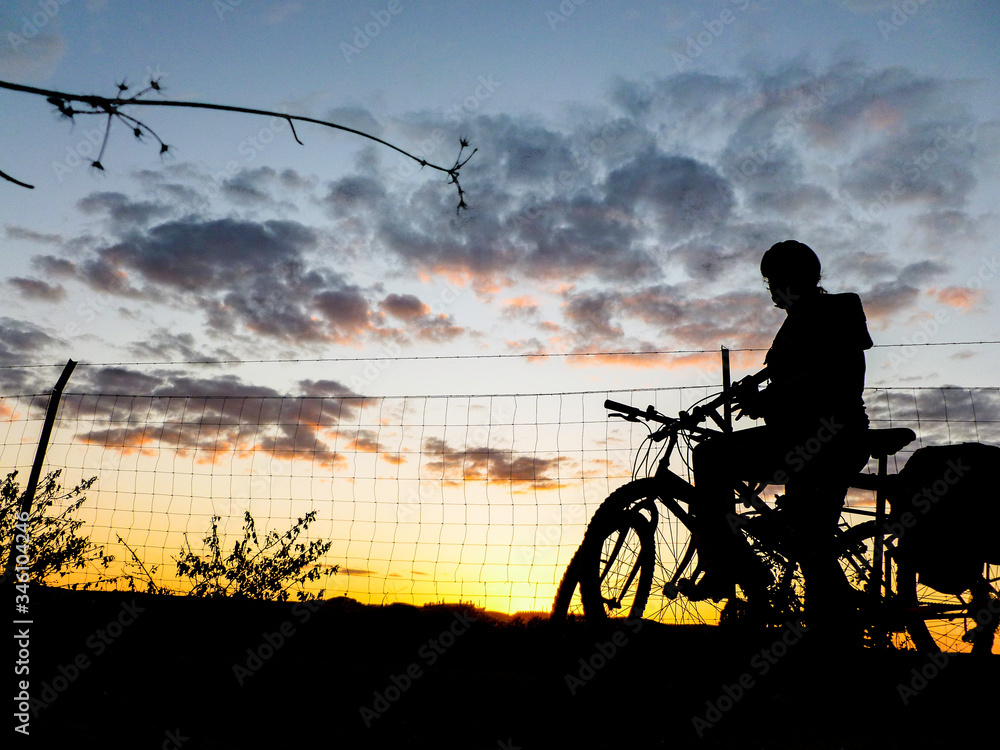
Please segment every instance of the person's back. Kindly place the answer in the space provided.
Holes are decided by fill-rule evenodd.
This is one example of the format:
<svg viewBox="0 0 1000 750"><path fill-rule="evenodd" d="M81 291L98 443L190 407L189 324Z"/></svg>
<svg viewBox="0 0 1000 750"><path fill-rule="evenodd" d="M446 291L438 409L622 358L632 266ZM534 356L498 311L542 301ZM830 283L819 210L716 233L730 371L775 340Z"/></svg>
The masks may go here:
<svg viewBox="0 0 1000 750"><path fill-rule="evenodd" d="M863 399L866 366L864 351L872 346L860 298L854 293L838 294L815 293L799 300L788 310L788 315L775 337L765 361L770 382L764 416L766 423L799 434L817 429L822 419L849 428L864 428L869 425Z"/></svg>

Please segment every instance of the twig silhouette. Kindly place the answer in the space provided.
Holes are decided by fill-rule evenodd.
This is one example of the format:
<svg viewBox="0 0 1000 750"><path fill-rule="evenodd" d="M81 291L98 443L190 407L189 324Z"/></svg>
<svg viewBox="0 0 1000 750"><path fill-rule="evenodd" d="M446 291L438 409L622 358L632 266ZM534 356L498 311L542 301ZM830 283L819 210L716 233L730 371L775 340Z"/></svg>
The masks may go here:
<svg viewBox="0 0 1000 750"><path fill-rule="evenodd" d="M97 115L106 117L104 137L98 155L91 163L92 168L104 171L102 160L109 139L112 123L117 120L126 125L138 141L149 135L159 144L161 155L168 153L170 148L154 130L141 120L125 112L125 108L145 106L172 107L213 110L281 118L288 122L296 142L302 145L295 128L295 122L310 123L350 133L383 145L415 161L421 165L445 173L458 192L458 209L467 208L459 178L459 172L478 149L474 149L463 161L462 155L470 143L464 138L460 138L460 150L455 162L449 167L430 162L378 137L350 127L314 118L234 105L141 98L150 91L162 92L159 79L151 79L146 87L131 96L124 96L130 87L125 80L117 84L118 92L115 97L75 94L38 88L0 80L0 88L44 97L62 116L72 120L78 115ZM1 178L28 189L35 187L0 170Z"/></svg>
<svg viewBox="0 0 1000 750"><path fill-rule="evenodd" d="M132 547L125 542L120 535L116 534L119 541L131 554L134 561L140 568L148 580L147 588L157 593L162 593L162 589L156 584L150 572L142 561ZM154 570L157 568L154 565Z"/></svg>

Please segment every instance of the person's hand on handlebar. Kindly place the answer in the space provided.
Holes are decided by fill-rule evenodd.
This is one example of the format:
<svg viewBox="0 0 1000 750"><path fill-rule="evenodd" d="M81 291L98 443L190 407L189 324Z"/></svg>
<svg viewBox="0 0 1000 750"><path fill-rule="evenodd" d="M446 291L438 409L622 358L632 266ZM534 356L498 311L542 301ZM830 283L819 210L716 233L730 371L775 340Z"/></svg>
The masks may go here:
<svg viewBox="0 0 1000 750"><path fill-rule="evenodd" d="M765 411L766 391L758 391L758 382L752 375L734 384L732 403L736 419L747 417L753 419L758 419L764 416Z"/></svg>

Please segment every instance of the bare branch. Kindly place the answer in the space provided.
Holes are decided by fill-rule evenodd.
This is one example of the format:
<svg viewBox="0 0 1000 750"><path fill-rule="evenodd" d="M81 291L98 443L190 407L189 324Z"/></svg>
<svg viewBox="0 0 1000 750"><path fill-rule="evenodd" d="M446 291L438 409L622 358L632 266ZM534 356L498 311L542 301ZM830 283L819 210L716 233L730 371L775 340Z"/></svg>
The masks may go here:
<svg viewBox="0 0 1000 750"><path fill-rule="evenodd" d="M30 189L34 189L34 186L16 179L4 172L0 170L0 177L6 180L23 187Z"/></svg>
<svg viewBox="0 0 1000 750"><path fill-rule="evenodd" d="M350 127L314 118L234 105L140 98L150 91L162 91L158 81L153 78L148 86L132 96L123 98L129 87L125 81L117 83L118 95L114 97L74 94L0 81L0 89L42 96L64 116L70 119L77 115L101 114L108 117L101 152L91 166L104 170L101 162L113 120L118 119L127 125L138 140L146 133L159 142L161 155L170 148L149 126L137 118L122 111L125 107L151 106L205 109L279 118L288 121L297 144L303 145L295 129L295 122L309 123L353 134L387 147L420 164L446 174L450 185L455 183L459 198L458 209L467 208L459 178L460 171L478 149L474 149L463 161L462 154L470 144L464 137L460 141L460 151L453 165L449 167L432 163L378 137ZM0 171L0 177L26 188L34 187ZM73 103L82 104L85 108L74 108Z"/></svg>

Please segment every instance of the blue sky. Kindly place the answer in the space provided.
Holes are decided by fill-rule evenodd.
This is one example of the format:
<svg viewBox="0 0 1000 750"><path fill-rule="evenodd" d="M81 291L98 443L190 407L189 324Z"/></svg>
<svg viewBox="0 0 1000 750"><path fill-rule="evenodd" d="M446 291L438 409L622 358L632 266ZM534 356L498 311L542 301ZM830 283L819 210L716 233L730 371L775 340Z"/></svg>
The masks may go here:
<svg viewBox="0 0 1000 750"><path fill-rule="evenodd" d="M378 395L560 392L716 382L716 354L518 358L512 355L766 347L781 321L756 273L760 255L773 242L793 237L814 246L823 261L827 289L861 294L876 345L998 340L998 90L1000 13L993 2L774 1L473 3L429 2L126 2L14 0L0 9L0 79L56 90L110 94L120 79L138 86L157 76L165 98L235 104L328 119L371 133L437 163L451 163L464 136L478 151L462 173L470 209L456 215L454 187L389 150L349 135L299 125L300 147L283 121L224 113L147 109L137 114L172 147L167 159L120 127L113 129L100 173L86 166L102 127L95 120L69 124L39 97L0 91L0 169L37 187L31 191L0 182L0 231L5 257L0 346L6 364L147 362L156 364L80 368L74 386L112 392L192 391ZM869 352L869 385L994 385L1000 349L995 346L879 347ZM55 380L57 368L0 370L6 394L37 392ZM287 364L167 365L201 359L334 361ZM764 352L747 352L737 358L737 371L758 367ZM373 363L360 357L434 357Z"/></svg>

